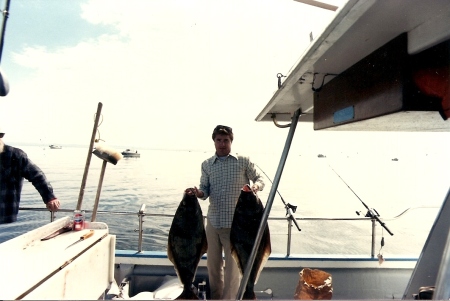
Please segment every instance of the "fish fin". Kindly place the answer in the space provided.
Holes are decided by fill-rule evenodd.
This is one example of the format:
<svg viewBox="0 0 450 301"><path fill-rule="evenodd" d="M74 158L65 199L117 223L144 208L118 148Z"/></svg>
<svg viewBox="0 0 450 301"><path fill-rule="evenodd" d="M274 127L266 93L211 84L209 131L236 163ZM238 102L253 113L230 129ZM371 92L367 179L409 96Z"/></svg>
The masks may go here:
<svg viewBox="0 0 450 301"><path fill-rule="evenodd" d="M202 253L201 254L203 257L203 254L207 253L208 245L207 240L206 233L204 230L203 235L202 241L203 243L201 250Z"/></svg>
<svg viewBox="0 0 450 301"><path fill-rule="evenodd" d="M167 247L167 252L168 258L173 264L174 262L174 258L172 250L170 246L170 245L169 243Z"/></svg>
<svg viewBox="0 0 450 301"><path fill-rule="evenodd" d="M181 278L178 270L176 266L177 266L175 261L174 256L172 249L169 243L167 250L168 259L173 263L174 267L174 269L180 282L182 283L182 278Z"/></svg>
<svg viewBox="0 0 450 301"><path fill-rule="evenodd" d="M257 275L255 279L255 284L257 283L260 275L267 261L268 261L269 255L264 254L264 256L261 261L261 262Z"/></svg>
<svg viewBox="0 0 450 301"><path fill-rule="evenodd" d="M231 247L231 255L234 260L235 261L241 275L242 277L244 273L242 266L242 261L241 263L240 258L237 252L233 246L232 244Z"/></svg>
<svg viewBox="0 0 450 301"><path fill-rule="evenodd" d="M264 244L264 250L261 262L257 275L255 279L255 284L256 284L263 269L268 260L269 257L271 253L271 247L270 234L268 226L267 226L265 231L264 234L261 244Z"/></svg>

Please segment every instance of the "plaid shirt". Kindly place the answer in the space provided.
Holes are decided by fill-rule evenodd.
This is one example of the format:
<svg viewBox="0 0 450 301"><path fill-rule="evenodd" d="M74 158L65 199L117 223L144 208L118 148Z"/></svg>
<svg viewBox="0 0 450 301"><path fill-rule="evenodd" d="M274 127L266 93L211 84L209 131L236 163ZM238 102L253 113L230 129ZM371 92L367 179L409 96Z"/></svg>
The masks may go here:
<svg viewBox="0 0 450 301"><path fill-rule="evenodd" d="M230 154L225 159L220 159L216 154L203 162L201 166L201 176L199 188L204 192L203 200L209 197L208 218L214 228L231 228L235 207L239 197L242 187L246 184L250 184L250 180L259 186L259 190L263 190L265 185L262 178L255 168L253 164L248 157L240 156L234 156Z"/></svg>
<svg viewBox="0 0 450 301"><path fill-rule="evenodd" d="M39 167L34 164L27 156L25 152L20 149L5 145L4 146L4 150L0 154L0 223L8 223L16 221L19 208L20 198L24 178L31 182L41 196L45 203L55 198L52 187Z"/></svg>

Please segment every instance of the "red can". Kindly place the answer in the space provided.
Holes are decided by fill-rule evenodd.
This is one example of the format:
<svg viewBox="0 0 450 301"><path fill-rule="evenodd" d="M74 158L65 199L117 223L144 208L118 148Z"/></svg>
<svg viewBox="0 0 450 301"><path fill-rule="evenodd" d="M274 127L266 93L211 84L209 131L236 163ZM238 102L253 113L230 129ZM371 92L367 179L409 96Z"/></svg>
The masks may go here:
<svg viewBox="0 0 450 301"><path fill-rule="evenodd" d="M75 231L79 231L83 229L84 229L85 216L85 212L80 210L76 210L74 211L73 220L73 230Z"/></svg>

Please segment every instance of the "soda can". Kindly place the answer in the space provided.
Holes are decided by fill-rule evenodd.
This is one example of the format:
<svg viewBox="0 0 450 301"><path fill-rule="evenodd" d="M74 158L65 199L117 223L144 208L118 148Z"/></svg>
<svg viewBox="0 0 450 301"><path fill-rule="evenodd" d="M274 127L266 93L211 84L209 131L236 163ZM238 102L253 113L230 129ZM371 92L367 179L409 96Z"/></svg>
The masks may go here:
<svg viewBox="0 0 450 301"><path fill-rule="evenodd" d="M75 231L79 231L84 229L85 217L85 212L81 210L76 210L74 211L73 220L73 230Z"/></svg>

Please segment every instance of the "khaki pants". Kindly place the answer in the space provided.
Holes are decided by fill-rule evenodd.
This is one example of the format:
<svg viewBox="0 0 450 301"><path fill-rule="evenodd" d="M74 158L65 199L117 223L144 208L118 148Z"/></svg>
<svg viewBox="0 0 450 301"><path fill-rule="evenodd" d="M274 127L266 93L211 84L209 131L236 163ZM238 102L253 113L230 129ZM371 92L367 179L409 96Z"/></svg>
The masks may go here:
<svg viewBox="0 0 450 301"><path fill-rule="evenodd" d="M231 255L230 240L230 228L215 229L208 220L206 227L206 234L208 243L207 260L207 264L209 280L209 284L211 293L211 299L215 300L220 299L231 300L235 300L240 284L240 275L238 267ZM223 251L225 258L225 267L224 264L222 252Z"/></svg>

